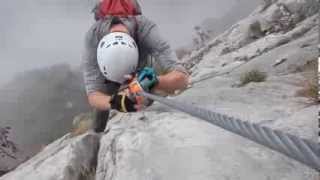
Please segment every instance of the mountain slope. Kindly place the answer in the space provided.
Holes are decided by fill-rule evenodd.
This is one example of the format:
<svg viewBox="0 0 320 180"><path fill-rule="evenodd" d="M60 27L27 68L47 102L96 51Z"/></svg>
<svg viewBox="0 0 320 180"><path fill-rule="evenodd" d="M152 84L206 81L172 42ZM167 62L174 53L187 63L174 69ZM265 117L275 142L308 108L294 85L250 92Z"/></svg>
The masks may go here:
<svg viewBox="0 0 320 180"><path fill-rule="evenodd" d="M298 95L304 82L309 80L307 74L314 73L317 67L313 63L317 56L317 18L318 2L311 0L270 0L256 9L251 15L245 18L213 40L206 46L184 59L184 63L192 72L192 87L174 99L199 106L228 115L310 139L317 140L317 113L319 105L307 97ZM114 180L131 179L135 180L182 179L198 179L205 180L220 179L231 180L235 179L258 180L309 180L318 178L317 172L295 161L257 144L220 129L201 120L176 111L160 104L156 103L144 112L128 114L118 113L109 123L105 133L101 135L97 163L95 176L97 180ZM16 179L23 176L26 180L35 178L30 169L37 165L36 172L43 172L40 177L47 179L67 179L65 175L71 171L66 171L68 163L62 164L49 162L47 157L43 155L55 148L48 147L40 154L16 170L1 178L1 180ZM239 84L240 78L244 73L252 70L263 71L267 77L263 82L250 82L246 84ZM78 158L82 159L82 155L75 156L82 148L57 150L59 158L74 157L71 162ZM79 169L71 167L75 175L79 174ZM61 173L61 176L54 176L49 172ZM40 156L45 161L36 161ZM81 179L92 179L91 175ZM69 136L69 142L75 141Z"/></svg>
<svg viewBox="0 0 320 180"><path fill-rule="evenodd" d="M2 165L9 163L11 168L18 163L25 160L26 157L30 157L41 150L42 147L52 142L56 139L67 133L71 129L73 117L82 112L90 110L87 104L84 90L82 86L82 77L80 72L72 69L69 65L61 64L42 69L22 73L15 78L0 90L0 102L1 126L9 126L13 129L10 137L19 147L20 151L18 160L13 160L16 162L11 164L9 159L0 159Z"/></svg>

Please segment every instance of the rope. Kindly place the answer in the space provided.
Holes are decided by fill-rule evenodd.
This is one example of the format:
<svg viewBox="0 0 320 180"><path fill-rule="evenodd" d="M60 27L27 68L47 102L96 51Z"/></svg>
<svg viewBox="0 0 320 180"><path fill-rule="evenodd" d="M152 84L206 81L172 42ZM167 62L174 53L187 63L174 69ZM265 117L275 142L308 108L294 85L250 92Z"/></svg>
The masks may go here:
<svg viewBox="0 0 320 180"><path fill-rule="evenodd" d="M281 153L306 165L320 172L320 146L316 143L312 141L294 136L283 132L278 130L274 130L267 127L262 127L257 124L248 122L221 114L217 113L185 103L181 103L176 101L153 95L145 92L141 92L140 94L145 97L159 102L168 106L204 120L210 123L220 127L226 130L234 133L251 140L257 143L265 146L271 149Z"/></svg>

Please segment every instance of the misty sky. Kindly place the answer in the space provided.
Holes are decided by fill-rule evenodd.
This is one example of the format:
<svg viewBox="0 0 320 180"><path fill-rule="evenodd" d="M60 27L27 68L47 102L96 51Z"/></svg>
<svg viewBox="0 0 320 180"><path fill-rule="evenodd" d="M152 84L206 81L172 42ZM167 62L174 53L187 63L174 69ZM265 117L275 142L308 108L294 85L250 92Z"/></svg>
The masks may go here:
<svg viewBox="0 0 320 180"><path fill-rule="evenodd" d="M15 73L52 64L63 62L69 63L75 65L79 65L80 61L84 35L93 21L92 14L89 13L92 7L92 0L1 0L0 11L0 65L2 68L0 72L0 86L4 82L13 77ZM163 36L170 41L173 47L178 47L187 43L191 40L192 28L195 24L199 24L204 19L208 17L217 17L222 15L227 12L234 0L166 0L140 0L142 7L143 13L151 19L158 23Z"/></svg>

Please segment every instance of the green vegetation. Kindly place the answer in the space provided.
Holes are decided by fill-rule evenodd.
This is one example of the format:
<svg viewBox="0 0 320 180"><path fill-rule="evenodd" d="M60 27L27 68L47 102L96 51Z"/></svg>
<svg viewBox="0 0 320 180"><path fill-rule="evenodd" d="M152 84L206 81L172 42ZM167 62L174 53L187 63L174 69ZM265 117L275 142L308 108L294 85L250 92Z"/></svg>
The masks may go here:
<svg viewBox="0 0 320 180"><path fill-rule="evenodd" d="M245 73L240 76L240 86L244 86L249 83L252 82L264 82L266 80L267 76L267 74L258 70L252 70L250 71L249 71Z"/></svg>
<svg viewBox="0 0 320 180"><path fill-rule="evenodd" d="M88 168L90 169L83 167L81 167L80 171L80 175L79 180L94 180L95 178L96 172L96 168Z"/></svg>
<svg viewBox="0 0 320 180"><path fill-rule="evenodd" d="M77 136L86 133L92 126L93 118L93 114L91 113L83 113L75 117L73 121L73 125L71 133L73 136Z"/></svg>
<svg viewBox="0 0 320 180"><path fill-rule="evenodd" d="M299 72L302 72L305 78L305 80L301 81L299 85L301 86L301 89L297 91L296 95L301 97L305 97L309 99L311 103L319 104L320 103L319 96L318 91L319 93L319 88L317 72L317 67L318 65L317 60L311 60L313 61L308 61L305 65L301 67Z"/></svg>
<svg viewBox="0 0 320 180"><path fill-rule="evenodd" d="M318 85L317 83L309 82L309 81L305 83L304 84L302 88L302 89L297 92L297 96L305 97L311 100L311 102L318 104L320 103L320 101L318 95L319 87L318 89Z"/></svg>

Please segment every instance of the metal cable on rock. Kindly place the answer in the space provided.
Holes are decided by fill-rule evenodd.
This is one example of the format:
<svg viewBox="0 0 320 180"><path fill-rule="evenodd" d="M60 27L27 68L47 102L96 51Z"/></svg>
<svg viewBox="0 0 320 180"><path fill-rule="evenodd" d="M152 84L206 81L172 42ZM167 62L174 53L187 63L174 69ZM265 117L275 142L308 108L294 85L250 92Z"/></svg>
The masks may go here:
<svg viewBox="0 0 320 180"><path fill-rule="evenodd" d="M271 149L281 153L306 165L320 172L320 148L319 144L309 140L300 138L278 130L274 130L270 128L261 126L257 124L244 121L218 113L213 112L208 110L183 103L161 97L144 92L140 92L141 95L186 113L204 120L210 123L220 127L226 130L234 133L251 140L257 143L265 146Z"/></svg>

